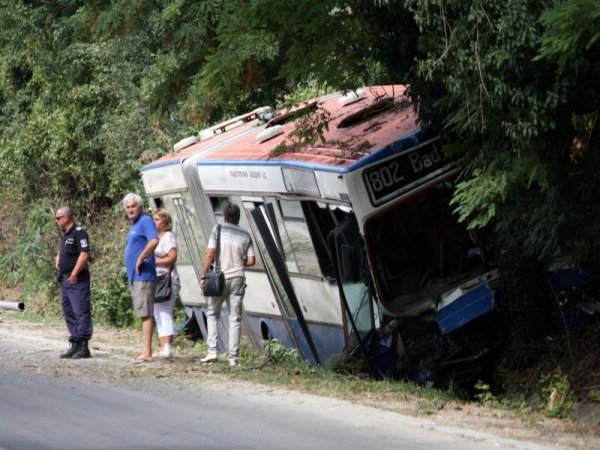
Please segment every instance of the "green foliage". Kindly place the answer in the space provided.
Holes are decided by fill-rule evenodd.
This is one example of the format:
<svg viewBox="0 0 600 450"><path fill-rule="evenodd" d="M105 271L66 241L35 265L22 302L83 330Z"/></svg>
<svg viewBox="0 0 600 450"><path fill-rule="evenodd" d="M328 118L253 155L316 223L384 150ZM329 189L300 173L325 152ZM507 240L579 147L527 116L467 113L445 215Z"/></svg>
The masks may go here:
<svg viewBox="0 0 600 450"><path fill-rule="evenodd" d="M94 319L101 323L117 327L128 327L134 325L135 319L131 304L131 299L128 288L127 277L124 269L103 283L97 282L92 283L93 315Z"/></svg>
<svg viewBox="0 0 600 450"><path fill-rule="evenodd" d="M420 415L432 415L436 413L440 410L444 408L446 401L442 399L437 398L433 397L435 398L431 398L419 399L416 405L416 413Z"/></svg>
<svg viewBox="0 0 600 450"><path fill-rule="evenodd" d="M269 340L264 342L264 356L267 361L279 364L285 362L293 364L301 364L305 362L300 356L297 351L281 344L278 340Z"/></svg>
<svg viewBox="0 0 600 450"><path fill-rule="evenodd" d="M21 220L22 227L11 248L4 251L0 257L0 279L10 286L23 285L21 298L33 312L45 312L52 314L60 310L60 304L56 303L54 294L57 290L57 285L54 273L54 259L56 246L59 235L54 222L54 214L49 205L42 202L17 218Z"/></svg>
<svg viewBox="0 0 600 450"><path fill-rule="evenodd" d="M347 358L332 356L325 362L324 367L334 373L338 374L359 376L363 376L368 373L368 367L366 361L362 359L347 359Z"/></svg>
<svg viewBox="0 0 600 450"><path fill-rule="evenodd" d="M125 191L141 189L138 175L141 165L163 154L172 142L211 121L261 105L282 103L306 89L317 93L325 89L354 87L366 83L409 81L422 118L442 125L451 140L461 145L466 178L460 185L454 202L459 214L473 229L495 224L498 240L524 248L528 254L548 258L560 252L577 261L594 260L600 187L593 171L599 162L595 134L598 112L598 86L585 80L598 79L598 4L590 0L571 0L562 2L514 0L509 8L499 0L484 3L452 0L441 5L433 0L347 2L336 0L299 2L281 1L275 9L270 1L169 0L142 2L117 1L109 2L3 2L0 19L6 26L0 33L0 44L6 57L0 64L0 166L5 187L19 186L27 204L41 198L66 199L94 219L97 212L117 201Z"/></svg>
<svg viewBox="0 0 600 450"><path fill-rule="evenodd" d="M456 205L456 211L461 221L468 222L470 229L486 227L497 215L497 205L505 200L507 183L506 174L493 171L485 172L481 171L477 171L468 180L460 182L457 186L455 195L451 202L452 205Z"/></svg>
<svg viewBox="0 0 600 450"><path fill-rule="evenodd" d="M278 108L289 108L317 97L318 96L333 92L334 90L326 85L321 85L313 78L311 77L306 80L301 82L295 86L294 90L284 95L280 103L275 106Z"/></svg>
<svg viewBox="0 0 600 450"><path fill-rule="evenodd" d="M593 402L597 404L600 404L600 391L595 389L594 389L590 391L589 395L589 399Z"/></svg>
<svg viewBox="0 0 600 450"><path fill-rule="evenodd" d="M550 417L561 418L568 417L574 408L574 402L572 397L571 384L567 376L558 369L550 374L545 374L540 377L541 397L544 412Z"/></svg>
<svg viewBox="0 0 600 450"><path fill-rule="evenodd" d="M492 404L495 400L494 394L492 393L490 385L479 380L478 380L474 387L476 393L474 397L482 404Z"/></svg>
<svg viewBox="0 0 600 450"><path fill-rule="evenodd" d="M336 0L298 2L287 0L274 3L268 0L250 2L235 0L227 3L225 13L218 29L215 48L195 83L197 97L206 97L222 111L229 112L235 107L269 103L294 90L297 85L312 79L317 85L339 88L353 88L368 83L381 83L406 79L416 48L413 36L416 31L413 19L397 1L394 5L379 5L371 1L348 2Z"/></svg>
<svg viewBox="0 0 600 450"><path fill-rule="evenodd" d="M136 319L133 313L127 278L123 260L125 245L125 237L129 224L120 213L111 213L107 211L102 216L101 220L88 229L90 237L92 262L90 266L92 277L92 294L93 316L95 321L117 327L125 327L132 326Z"/></svg>
<svg viewBox="0 0 600 450"><path fill-rule="evenodd" d="M494 237L500 245L520 248L525 254L548 260L562 253L577 262L597 262L597 238L599 186L594 172L599 163L595 131L600 94L598 84L586 81L600 77L597 37L597 2L573 0L563 2L515 0L508 7L504 1L476 2L453 0L441 4L431 0L412 0L407 3L420 29L420 46L422 53L416 64L417 76L411 87L412 96L419 99L419 111L424 119L443 125L447 135L462 145L466 178L459 186L455 202L460 217L474 229L494 223ZM591 15L578 24L578 11L583 7L589 7Z"/></svg>
<svg viewBox="0 0 600 450"><path fill-rule="evenodd" d="M595 0L572 0L556 2L554 7L549 9L543 13L541 18L546 30L541 39L540 51L535 60L548 59L557 61L561 67L567 66L569 60L574 60L580 57L580 52L592 50L600 38L600 4Z"/></svg>
<svg viewBox="0 0 600 450"><path fill-rule="evenodd" d="M72 2L57 4L8 2L0 19L9 26L1 33L0 44L7 57L0 66L0 119L0 167L9 175L1 181L7 186L22 185L28 202L42 197L54 199L68 198L76 206L87 206L92 214L121 196L126 190L140 190L138 174L141 165L162 154L175 139L171 136L174 129L186 126L176 101L185 97L190 78L202 57L202 37L212 29L214 19L192 16L217 7L217 2L203 2L202 8L186 5L195 2L140 2L116 1L109 4L84 2L79 8L73 8ZM46 178L48 183L38 183L36 177L26 176L33 173Z"/></svg>
<svg viewBox="0 0 600 450"><path fill-rule="evenodd" d="M540 356L543 352L543 340L550 327L550 321L551 305L546 294L547 288L540 265L535 258L525 258L517 248L513 248L511 252L503 253L499 258L499 268L501 276L501 283L502 301L498 306L504 328L504 351L505 359L502 364L504 368L511 370L532 367L539 361Z"/></svg>

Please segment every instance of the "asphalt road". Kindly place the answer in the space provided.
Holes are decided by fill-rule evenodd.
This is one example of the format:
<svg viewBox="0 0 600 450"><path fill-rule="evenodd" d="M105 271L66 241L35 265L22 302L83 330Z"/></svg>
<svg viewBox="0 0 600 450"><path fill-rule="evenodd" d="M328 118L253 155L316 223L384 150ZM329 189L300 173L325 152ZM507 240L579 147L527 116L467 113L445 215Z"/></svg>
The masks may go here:
<svg viewBox="0 0 600 450"><path fill-rule="evenodd" d="M0 450L93 449L313 449L461 449L540 449L549 448L538 444L495 437L487 434L442 426L433 421L408 417L340 400L322 398L293 392L263 389L255 390L247 386L215 385L204 383L161 384L156 381L150 384L123 384L115 386L61 379L1 368L0 358Z"/></svg>

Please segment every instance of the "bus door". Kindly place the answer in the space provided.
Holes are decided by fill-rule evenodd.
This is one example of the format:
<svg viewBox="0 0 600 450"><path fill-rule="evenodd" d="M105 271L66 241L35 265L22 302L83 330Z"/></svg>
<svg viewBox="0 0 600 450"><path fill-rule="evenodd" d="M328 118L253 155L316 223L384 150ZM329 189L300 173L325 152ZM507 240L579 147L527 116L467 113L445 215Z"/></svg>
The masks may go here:
<svg viewBox="0 0 600 450"><path fill-rule="evenodd" d="M185 200L181 197L175 197L172 199L175 212L175 216L184 241L187 249L187 255L191 262L196 277L194 285L198 287L198 289L191 290L199 296L199 282L202 264L200 242L194 227L199 227L199 225L189 209L191 205L186 205ZM196 317L196 320L203 336L207 336L206 322L204 317ZM182 300L189 301L182 294ZM182 290L186 289L185 288L182 282Z"/></svg>
<svg viewBox="0 0 600 450"><path fill-rule="evenodd" d="M256 240L256 246L261 255L265 269L271 285L284 322L288 330L291 339L297 349L303 357L319 365L320 359L292 285L286 265L282 247L275 222L276 218L272 203L265 204L261 202L255 202L243 201L244 207L249 217L249 222Z"/></svg>
<svg viewBox="0 0 600 450"><path fill-rule="evenodd" d="M363 240L359 233L358 226L354 215L345 218L331 233L328 239L331 250L334 257L340 295L346 314L345 324L347 340L347 352L352 353L358 346L368 361L368 351L362 346L368 341L376 327L376 311L373 301L372 282L366 257Z"/></svg>
<svg viewBox="0 0 600 450"><path fill-rule="evenodd" d="M201 271L200 248L196 238L193 232L193 228L192 221L190 217L190 213L187 209L182 198L180 197L176 197L172 199L183 237L186 245L189 250L191 261L198 280L199 280Z"/></svg>

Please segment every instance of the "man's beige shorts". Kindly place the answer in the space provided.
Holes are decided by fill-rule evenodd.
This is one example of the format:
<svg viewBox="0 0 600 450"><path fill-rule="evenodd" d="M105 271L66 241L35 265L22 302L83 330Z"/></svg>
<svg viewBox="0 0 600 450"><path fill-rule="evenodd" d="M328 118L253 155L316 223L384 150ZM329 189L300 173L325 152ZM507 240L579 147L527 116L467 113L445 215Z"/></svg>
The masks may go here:
<svg viewBox="0 0 600 450"><path fill-rule="evenodd" d="M152 317L153 315L154 298L155 288L155 281L136 281L129 284L130 291L132 299L133 309L139 317Z"/></svg>

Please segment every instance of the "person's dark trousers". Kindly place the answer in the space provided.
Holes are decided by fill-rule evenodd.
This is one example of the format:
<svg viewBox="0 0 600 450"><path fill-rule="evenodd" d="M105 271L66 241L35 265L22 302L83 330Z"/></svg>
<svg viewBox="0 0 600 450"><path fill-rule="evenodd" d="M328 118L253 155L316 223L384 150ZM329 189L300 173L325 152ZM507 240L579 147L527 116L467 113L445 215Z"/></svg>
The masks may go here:
<svg viewBox="0 0 600 450"><path fill-rule="evenodd" d="M93 331L91 317L90 292L90 280L89 276L82 276L76 283L72 284L68 281L67 277L63 276L61 283L61 289L62 307L65 320L70 337L70 342L88 341L91 337Z"/></svg>

